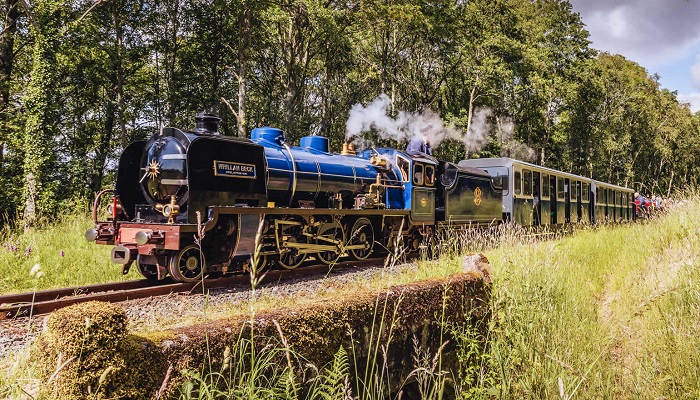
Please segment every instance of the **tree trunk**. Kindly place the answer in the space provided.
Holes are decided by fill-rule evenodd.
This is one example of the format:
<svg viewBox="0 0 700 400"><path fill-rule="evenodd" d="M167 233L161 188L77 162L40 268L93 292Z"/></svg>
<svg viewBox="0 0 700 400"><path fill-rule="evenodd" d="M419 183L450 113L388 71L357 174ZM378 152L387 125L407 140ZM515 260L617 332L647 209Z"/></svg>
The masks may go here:
<svg viewBox="0 0 700 400"><path fill-rule="evenodd" d="M470 154L470 144L469 142L471 138L471 126L474 109L474 104L476 91L479 84L475 83L469 92L468 109L468 114L466 132L466 142L464 143L465 149L465 158L469 160Z"/></svg>
<svg viewBox="0 0 700 400"><path fill-rule="evenodd" d="M247 109L246 105L247 93L247 79L248 57L247 49L250 41L250 12L246 6L239 16L239 26L240 32L239 36L238 55L239 68L238 73L238 104L237 125L237 133L238 137L246 137L247 133Z"/></svg>
<svg viewBox="0 0 700 400"><path fill-rule="evenodd" d="M121 146L123 150L128 144L128 139L124 114L124 100L123 102L124 92L123 49L123 32L121 16L121 7L115 9L114 14L114 22L116 37L116 44L117 48L116 55L116 84L117 106L117 115L120 131ZM112 126L110 125L105 127L110 130L110 140L111 138L111 134Z"/></svg>
<svg viewBox="0 0 700 400"><path fill-rule="evenodd" d="M94 193L99 192L102 188L102 179L104 175L104 167L107 155L109 152L110 143L112 139L114 129L115 111L115 107L114 102L110 97L105 100L107 101L105 113L105 125L103 130L98 135L99 141L95 149L95 155L93 169L91 172L91 188Z"/></svg>
<svg viewBox="0 0 700 400"><path fill-rule="evenodd" d="M0 36L0 174L2 171L2 167L4 159L4 146L8 130L7 126L10 89L14 57L14 42L17 25L17 20L19 16L18 7L18 0L6 0L6 8L3 26L4 30Z"/></svg>
<svg viewBox="0 0 700 400"><path fill-rule="evenodd" d="M55 187L49 184L50 174L53 170L56 154L54 150L58 128L57 104L58 100L57 90L58 82L56 67L56 54L60 45L59 38L60 16L57 11L63 5L53 0L42 0L35 3L34 16L39 23L32 25L31 32L34 38L33 61L29 84L25 100L27 116L24 134L24 172L25 228L33 225L39 212L52 213L57 205Z"/></svg>
<svg viewBox="0 0 700 400"><path fill-rule="evenodd" d="M308 17L302 7L302 5L296 5L289 9L289 22L285 35L280 31L281 48L285 59L285 75L284 84L285 88L284 109L284 128L287 133L292 133L296 127L296 112L298 108L299 99L303 99L302 95L306 68L309 60L309 39L310 32L304 32L304 28L308 26Z"/></svg>
<svg viewBox="0 0 700 400"><path fill-rule="evenodd" d="M178 39L180 19L179 12L179 0L171 0L165 7L169 6L168 13L168 24L165 31L169 34L168 41L167 55L164 55L166 72L166 86L168 103L166 116L169 124L173 124L176 117L177 109L177 84L178 80L176 68L177 63Z"/></svg>

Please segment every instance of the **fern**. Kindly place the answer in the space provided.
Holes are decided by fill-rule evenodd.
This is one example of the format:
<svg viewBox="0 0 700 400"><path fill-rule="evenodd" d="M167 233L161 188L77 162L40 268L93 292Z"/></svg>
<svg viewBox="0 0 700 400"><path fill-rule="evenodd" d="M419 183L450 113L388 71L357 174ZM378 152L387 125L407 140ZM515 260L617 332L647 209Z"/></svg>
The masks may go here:
<svg viewBox="0 0 700 400"><path fill-rule="evenodd" d="M320 399L327 400L348 399L352 398L349 389L349 363L348 354L341 345L336 353L331 367L325 369L318 377L309 397L312 400Z"/></svg>

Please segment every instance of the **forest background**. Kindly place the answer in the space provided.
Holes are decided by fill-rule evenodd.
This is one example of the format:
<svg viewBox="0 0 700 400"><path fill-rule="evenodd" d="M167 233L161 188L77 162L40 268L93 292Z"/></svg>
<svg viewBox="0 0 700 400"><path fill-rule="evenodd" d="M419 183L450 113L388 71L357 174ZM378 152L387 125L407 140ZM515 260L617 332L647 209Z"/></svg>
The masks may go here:
<svg viewBox="0 0 700 400"><path fill-rule="evenodd" d="M0 211L5 222L23 220L27 223L78 207L100 190L113 185L114 171L120 152L129 142L146 138L165 125L192 128L195 112L209 111L222 117L221 134L246 137L253 127L268 125L283 128L292 144L309 133L327 136L336 152L345 138L349 112L355 104L368 104L381 95L390 102L386 113L395 117L403 111L437 114L447 126L464 134L462 138L445 139L434 151L438 158L454 161L468 157L509 156L656 194L668 195L675 186L697 185L700 172L700 112L692 114L687 103L680 103L675 92L660 88L659 77L619 55L598 52L591 47L585 26L566 0L120 0L1 0L0 53ZM400 146L405 144L370 133L364 137L378 145Z"/></svg>

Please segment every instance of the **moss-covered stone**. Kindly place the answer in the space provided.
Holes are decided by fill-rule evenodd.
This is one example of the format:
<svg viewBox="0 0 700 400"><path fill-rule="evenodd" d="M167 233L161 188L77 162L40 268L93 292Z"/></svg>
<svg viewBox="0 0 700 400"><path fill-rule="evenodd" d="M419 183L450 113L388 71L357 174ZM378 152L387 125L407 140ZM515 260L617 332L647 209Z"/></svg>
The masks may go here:
<svg viewBox="0 0 700 400"><path fill-rule="evenodd" d="M442 347L444 368L454 367L456 360L450 346L441 347L450 337L443 324L474 325L477 320L488 318L488 299L490 286L485 282L484 275L468 272L441 279L433 279L390 288L382 291L351 292L320 303L273 310L256 314L254 321L244 318L225 319L190 326L171 331L150 334L148 339L130 335L126 330L126 315L119 306L96 302L80 304L56 312L49 317L46 328L34 346L32 357L45 367L42 371L44 392L50 397L63 399L108 398L149 399L153 397L165 379L166 371L170 370L163 397L172 396L183 381L180 371L222 371L226 348L237 349L243 339L252 339L259 350L268 345L282 347L284 341L293 352L318 367L327 365L341 345L356 363L350 367L361 375L364 369L377 364L385 365L392 383L401 384L415 368L413 361L417 346L423 353L434 354ZM278 352L279 362L285 365L284 352Z"/></svg>
<svg viewBox="0 0 700 400"><path fill-rule="evenodd" d="M122 308L116 305L100 302L88 302L61 309L48 316L44 330L32 347L31 358L41 366L42 390L46 397L59 399L110 398L138 399L151 397L156 391L163 376L160 353L154 343L142 338L128 334L126 314Z"/></svg>
<svg viewBox="0 0 700 400"><path fill-rule="evenodd" d="M381 364L386 363L391 383L401 384L415 367L413 357L416 345L429 354L435 354L450 337L443 328L442 323L474 325L475 321L487 318L489 287L482 278L470 273L462 273L443 279L433 279L390 288L380 292L355 292L322 303L281 309L257 314L255 318L255 339L259 347L281 338L274 322L278 323L292 351L319 368L332 361L339 346L343 346L356 362L360 371L374 363ZM250 324L245 318L194 325L176 330L171 338L162 343L164 355L177 372L186 369L200 371L209 369L219 371L226 346L234 349L240 337L250 337ZM456 362L452 341L443 350L443 360L445 368L454 368ZM170 384L177 385L180 381L176 376ZM383 346L381 350L375 353L377 346Z"/></svg>

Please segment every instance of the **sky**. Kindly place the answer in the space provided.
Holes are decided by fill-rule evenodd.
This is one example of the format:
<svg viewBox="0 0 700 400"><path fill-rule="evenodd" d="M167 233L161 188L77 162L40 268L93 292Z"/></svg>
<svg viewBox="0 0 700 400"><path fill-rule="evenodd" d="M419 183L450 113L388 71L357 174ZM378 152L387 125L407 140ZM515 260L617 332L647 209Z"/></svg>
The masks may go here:
<svg viewBox="0 0 700 400"><path fill-rule="evenodd" d="M678 100L691 103L691 111L695 112L700 111L700 0L570 0L575 12L579 13L590 34L591 45L594 49L620 54L644 67L650 74L659 73L661 86L678 93Z"/></svg>

